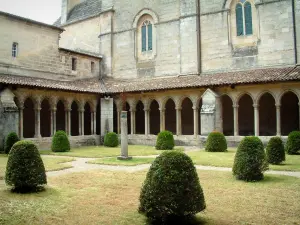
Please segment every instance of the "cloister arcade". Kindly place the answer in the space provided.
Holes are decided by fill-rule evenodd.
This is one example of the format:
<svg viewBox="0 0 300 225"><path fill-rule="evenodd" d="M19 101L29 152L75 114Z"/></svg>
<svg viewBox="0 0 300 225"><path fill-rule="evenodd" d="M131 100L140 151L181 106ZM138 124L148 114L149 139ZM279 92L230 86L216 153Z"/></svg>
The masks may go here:
<svg viewBox="0 0 300 225"><path fill-rule="evenodd" d="M244 88L232 92L227 89L217 89L219 106L215 109L220 111L220 124L221 130L227 136L244 136L248 135L263 136L287 136L292 130L299 130L299 95L296 89L271 89L260 92L257 87L253 90ZM51 137L58 130L64 130L69 136L79 136L100 135L101 105L97 94L77 94L46 91L24 91L16 90L15 95L15 102L19 109L19 134L21 138L32 138ZM180 91L169 91L158 93L134 94L128 95L125 106L128 113L128 135L156 135L163 130L169 130L178 136L183 135L196 136L201 135L202 97L205 89L195 89ZM120 133L120 115L122 108L121 101L118 96L114 96L113 109L113 129L116 133Z"/></svg>
<svg viewBox="0 0 300 225"><path fill-rule="evenodd" d="M233 94L229 93L219 95L221 115L222 129L225 136L248 136L252 135L259 136L287 136L292 130L299 130L299 98L297 93L292 90L285 90L278 94L271 91L264 91L255 95L250 92L242 92ZM168 130L177 135L192 135L196 136L201 135L201 114L202 102L201 95L197 96L193 95L181 97L177 95L165 97L161 96L154 98L135 99L134 96L127 99L126 108L129 112L128 117L128 133L132 135L136 134L155 135L162 130ZM118 119L121 112L121 102L115 99L114 104L114 131L120 134L120 120Z"/></svg>

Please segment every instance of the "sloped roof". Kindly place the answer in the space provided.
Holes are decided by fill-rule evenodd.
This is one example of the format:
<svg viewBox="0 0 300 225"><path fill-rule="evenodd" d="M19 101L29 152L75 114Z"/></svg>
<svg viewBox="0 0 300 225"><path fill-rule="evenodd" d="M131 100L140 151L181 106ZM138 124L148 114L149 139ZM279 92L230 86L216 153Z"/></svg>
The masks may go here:
<svg viewBox="0 0 300 225"><path fill-rule="evenodd" d="M236 85L251 84L270 83L294 81L300 81L300 66L295 67L275 68L256 69L245 71L239 71L223 73L208 74L171 77L166 77L147 79L141 79L123 80L107 78L102 80L98 78L91 78L72 81L58 81L46 79L11 75L0 75L0 83L44 88L78 92L97 93L101 94L108 93L115 94L113 93L130 92L154 91L161 90L176 89L221 86Z"/></svg>
<svg viewBox="0 0 300 225"><path fill-rule="evenodd" d="M72 9L71 10L68 15L67 18L66 24L67 24L83 20L88 18L93 17L97 15L101 12L101 0L87 0L77 5ZM59 18L54 24L54 26L60 26L65 24L61 24L61 18Z"/></svg>

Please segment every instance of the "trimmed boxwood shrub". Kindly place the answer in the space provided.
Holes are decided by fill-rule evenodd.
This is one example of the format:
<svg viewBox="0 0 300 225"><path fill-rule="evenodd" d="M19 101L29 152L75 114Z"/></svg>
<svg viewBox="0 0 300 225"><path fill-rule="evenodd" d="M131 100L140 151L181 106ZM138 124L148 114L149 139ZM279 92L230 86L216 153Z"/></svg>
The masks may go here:
<svg viewBox="0 0 300 225"><path fill-rule="evenodd" d="M279 164L284 161L285 161L285 152L283 143L280 137L272 137L268 143L267 147L266 148L267 161L271 164Z"/></svg>
<svg viewBox="0 0 300 225"><path fill-rule="evenodd" d="M155 159L148 172L140 193L140 201L139 212L145 214L150 219L156 221L168 221L173 218L180 218L193 215L205 209L206 207L203 190L200 185L198 176L196 170L190 157L183 153L178 151L165 151Z"/></svg>
<svg viewBox="0 0 300 225"><path fill-rule="evenodd" d="M173 149L175 145L174 138L172 132L168 131L163 131L158 134L156 144L156 149L159 150L173 150Z"/></svg>
<svg viewBox="0 0 300 225"><path fill-rule="evenodd" d="M117 147L119 143L117 134L113 132L109 132L111 133L107 133L104 138L104 146L111 147Z"/></svg>
<svg viewBox="0 0 300 225"><path fill-rule="evenodd" d="M227 151L227 142L223 133L218 132L214 131L215 132L211 132L208 137L207 140L205 148L206 151L211 152L223 152Z"/></svg>
<svg viewBox="0 0 300 225"><path fill-rule="evenodd" d="M300 131L293 131L288 135L288 139L285 147L287 154L292 155L299 154L300 146Z"/></svg>
<svg viewBox="0 0 300 225"><path fill-rule="evenodd" d="M10 151L6 168L5 180L7 185L13 186L13 190L20 192L25 192L36 191L38 187L47 183L45 168L39 152L36 146L33 142L29 141L20 141L15 143Z"/></svg>
<svg viewBox="0 0 300 225"><path fill-rule="evenodd" d="M263 179L263 172L268 169L268 164L267 162L263 144L258 137L245 137L239 145L235 156L233 168L233 174L237 179L247 181L258 181Z"/></svg>
<svg viewBox="0 0 300 225"><path fill-rule="evenodd" d="M12 147L15 143L19 141L19 137L18 136L15 132L12 132L8 134L5 141L5 146L4 150L6 154L10 154L9 153Z"/></svg>
<svg viewBox="0 0 300 225"><path fill-rule="evenodd" d="M53 137L52 140L51 150L54 152L65 152L70 151L70 143L67 134L63 131L57 131Z"/></svg>

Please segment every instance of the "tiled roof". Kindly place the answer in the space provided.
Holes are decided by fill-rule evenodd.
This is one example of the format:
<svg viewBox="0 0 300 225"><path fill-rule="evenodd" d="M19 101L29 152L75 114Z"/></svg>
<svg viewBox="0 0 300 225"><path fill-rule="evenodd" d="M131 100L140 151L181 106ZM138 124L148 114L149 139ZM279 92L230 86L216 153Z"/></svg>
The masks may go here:
<svg viewBox="0 0 300 225"><path fill-rule="evenodd" d="M67 24L85 19L98 15L101 11L101 0L87 0L77 5L69 12L66 23ZM64 24L61 24L61 19L59 18L54 24L56 26L60 26Z"/></svg>
<svg viewBox="0 0 300 225"><path fill-rule="evenodd" d="M123 80L107 78L102 80L98 78L91 78L72 81L58 81L46 79L11 75L0 75L0 83L44 88L78 92L99 93L111 93L132 92L151 91L173 89L193 88L202 87L223 86L234 85L267 83L271 83L293 81L300 81L300 66L296 67L258 69L253 70L211 74L195 75L171 77L166 77L147 79L143 79Z"/></svg>
<svg viewBox="0 0 300 225"><path fill-rule="evenodd" d="M232 85L245 84L268 83L276 82L293 81L300 81L300 67L298 66L297 68L293 67L281 68L274 68L258 69L246 71L240 71L224 73L207 74L183 76L148 79L125 80L121 81L121 80L106 79L105 84L108 92L113 93L119 93L123 91L130 92L150 91L159 90L174 89L189 88Z"/></svg>
<svg viewBox="0 0 300 225"><path fill-rule="evenodd" d="M59 47L61 48L57 48L60 50L69 52L82 55L87 56L94 57L100 59L104 58L101 55L94 53L81 50L76 50L63 48Z"/></svg>
<svg viewBox="0 0 300 225"><path fill-rule="evenodd" d="M69 81L58 81L41 78L30 77L11 75L1 75L0 73L0 83L17 85L35 87L50 89L55 89L67 91L83 92L94 93L100 93L100 82L98 78L94 78L81 80Z"/></svg>

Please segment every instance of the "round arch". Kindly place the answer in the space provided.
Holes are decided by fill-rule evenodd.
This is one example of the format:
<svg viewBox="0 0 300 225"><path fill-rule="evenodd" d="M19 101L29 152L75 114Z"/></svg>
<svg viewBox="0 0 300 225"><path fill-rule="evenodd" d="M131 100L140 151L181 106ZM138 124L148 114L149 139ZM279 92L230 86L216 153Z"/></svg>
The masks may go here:
<svg viewBox="0 0 300 225"><path fill-rule="evenodd" d="M152 134L157 135L160 131L160 118L159 103L154 98L150 103L150 134Z"/></svg>
<svg viewBox="0 0 300 225"><path fill-rule="evenodd" d="M276 102L274 96L269 92L263 92L259 97L257 102L259 106L259 135L262 136L271 136L276 135Z"/></svg>
<svg viewBox="0 0 300 225"><path fill-rule="evenodd" d="M254 117L253 98L248 94L246 93L238 97L238 106L239 104L238 114L239 134L242 136L250 136L254 135Z"/></svg>

